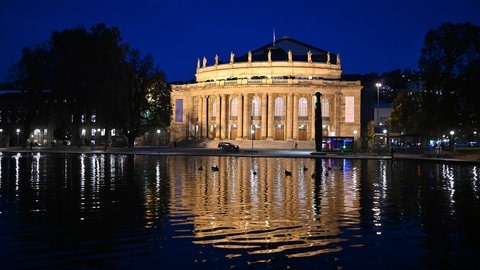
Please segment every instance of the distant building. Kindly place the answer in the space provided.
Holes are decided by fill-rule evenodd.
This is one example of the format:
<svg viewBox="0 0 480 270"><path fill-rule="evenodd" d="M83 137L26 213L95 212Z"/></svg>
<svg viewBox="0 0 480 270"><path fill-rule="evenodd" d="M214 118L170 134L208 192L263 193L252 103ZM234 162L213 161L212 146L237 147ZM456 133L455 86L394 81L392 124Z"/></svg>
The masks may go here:
<svg viewBox="0 0 480 270"><path fill-rule="evenodd" d="M315 116L316 92L321 92L322 121L323 125L322 132L323 136L338 137L347 137L360 136L360 95L362 87L360 81L341 81L342 69L339 55L309 45L286 36L275 43L270 43L238 57L232 52L227 62L220 62L216 55L211 63L205 57L197 59L196 82L182 85L172 85L171 102L173 117L170 129L170 140L175 141L212 139L243 140L268 140L307 141L315 139Z"/></svg>

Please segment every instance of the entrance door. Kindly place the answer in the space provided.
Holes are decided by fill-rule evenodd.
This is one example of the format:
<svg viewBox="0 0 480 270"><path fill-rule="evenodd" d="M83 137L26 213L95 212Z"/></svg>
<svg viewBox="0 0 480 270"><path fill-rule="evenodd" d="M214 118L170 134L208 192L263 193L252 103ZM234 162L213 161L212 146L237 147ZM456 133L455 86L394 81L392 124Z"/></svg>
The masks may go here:
<svg viewBox="0 0 480 270"><path fill-rule="evenodd" d="M216 125L213 125L211 129L212 131L212 138L216 138L216 131L217 133Z"/></svg>
<svg viewBox="0 0 480 270"><path fill-rule="evenodd" d="M231 125L230 132L230 138L231 140L235 140L237 137L237 126L235 125Z"/></svg>
<svg viewBox="0 0 480 270"><path fill-rule="evenodd" d="M298 139L302 141L308 140L307 139L307 127L306 125L302 125L302 127L299 127L298 134Z"/></svg>
<svg viewBox="0 0 480 270"><path fill-rule="evenodd" d="M275 129L274 140L284 140L284 125L275 125Z"/></svg>

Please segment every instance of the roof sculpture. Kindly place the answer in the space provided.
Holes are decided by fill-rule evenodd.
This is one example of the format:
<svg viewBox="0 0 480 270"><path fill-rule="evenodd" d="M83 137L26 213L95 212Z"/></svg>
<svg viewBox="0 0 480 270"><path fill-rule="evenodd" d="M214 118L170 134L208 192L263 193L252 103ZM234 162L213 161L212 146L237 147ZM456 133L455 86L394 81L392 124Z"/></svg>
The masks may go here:
<svg viewBox="0 0 480 270"><path fill-rule="evenodd" d="M220 62L217 55L215 55L213 65L207 67L207 58L203 57L203 64L200 66L200 57L197 61L197 70L196 74L197 82L236 79L267 78L278 77L307 79L339 79L341 75L341 67L339 55L327 51L307 44L288 37L284 37L275 42L267 44L261 47L240 56L236 57L234 52L230 53L228 62Z"/></svg>

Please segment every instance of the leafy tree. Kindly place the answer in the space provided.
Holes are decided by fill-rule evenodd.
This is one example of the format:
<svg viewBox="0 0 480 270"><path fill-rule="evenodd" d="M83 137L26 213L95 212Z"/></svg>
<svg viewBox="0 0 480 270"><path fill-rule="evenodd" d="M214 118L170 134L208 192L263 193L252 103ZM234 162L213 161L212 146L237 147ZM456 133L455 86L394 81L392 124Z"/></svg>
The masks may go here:
<svg viewBox="0 0 480 270"><path fill-rule="evenodd" d="M480 28L468 22L458 24L444 23L437 29L430 30L426 35L419 63L420 69L424 76L427 90L423 93L422 102L422 126L431 127L431 135L437 135L455 127L460 132L467 134L478 127L480 115L480 107L476 104L480 98L480 75Z"/></svg>
<svg viewBox="0 0 480 270"><path fill-rule="evenodd" d="M157 67L155 67L152 56L148 54L142 58L138 50L131 50L128 56L126 68L125 84L126 92L128 96L128 107L129 131L129 140L130 146L133 146L133 139L138 135L153 127L164 127L169 125L170 121L170 85L166 83L165 74Z"/></svg>
<svg viewBox="0 0 480 270"><path fill-rule="evenodd" d="M41 115L48 115L47 121L56 126L55 137L59 138L69 134L78 139L81 126L89 122L96 126L103 127L108 130L114 128L125 134L129 133L132 138L149 125L158 127L168 125L170 117L169 101L170 89L161 70L155 66L151 54L141 58L139 50L130 49L129 45L121 43L120 31L115 27L108 28L103 24L98 24L88 30L80 27L59 31L53 31L48 41L41 47L24 49L22 58L12 70L13 77L18 88L27 90L30 95L29 111L22 121L29 127L33 121L39 122L37 118L40 105L33 102L46 101L45 112ZM49 98L37 98L43 90L48 90ZM28 137L29 130L23 133Z"/></svg>
<svg viewBox="0 0 480 270"><path fill-rule="evenodd" d="M80 125L94 117L97 124L108 129L121 127L125 121L121 112L122 102L121 84L122 68L126 54L128 50L128 46L121 44L120 31L115 27L107 28L103 23L92 27L89 32L82 28L77 28L60 31L54 31L51 37L51 49L54 56L55 73L53 91L54 96L63 102L59 103L59 116L63 116L57 123L65 123L70 122L72 125L70 129L79 130ZM73 117L73 123L67 119Z"/></svg>
<svg viewBox="0 0 480 270"><path fill-rule="evenodd" d="M50 88L53 69L50 59L52 58L46 44L41 44L30 48L24 48L22 52L22 58L17 65L13 66L9 72L16 80L12 85L23 92L25 102L19 116L22 126L22 142L26 142L31 131L33 122L42 122L44 123L49 120L44 117L46 108L42 102L44 91Z"/></svg>
<svg viewBox="0 0 480 270"><path fill-rule="evenodd" d="M392 132L398 133L411 134L420 134L422 129L418 128L419 119L417 114L415 112L419 112L419 92L410 93L404 90L396 97L392 103L392 110L389 122Z"/></svg>

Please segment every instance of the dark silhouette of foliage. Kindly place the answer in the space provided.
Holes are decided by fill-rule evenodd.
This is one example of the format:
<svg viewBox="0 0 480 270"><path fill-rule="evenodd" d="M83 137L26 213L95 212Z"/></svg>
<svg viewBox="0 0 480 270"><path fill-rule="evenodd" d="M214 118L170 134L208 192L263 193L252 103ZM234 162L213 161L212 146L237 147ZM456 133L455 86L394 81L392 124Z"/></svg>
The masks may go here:
<svg viewBox="0 0 480 270"><path fill-rule="evenodd" d="M422 104L422 126L427 127L431 130L431 135L438 135L448 130L453 129L466 136L474 131L479 126L480 108L477 103L480 98L480 75L480 28L468 22L459 24L444 23L437 29L432 29L426 34L419 63L419 67L425 78L426 89L421 100Z"/></svg>

